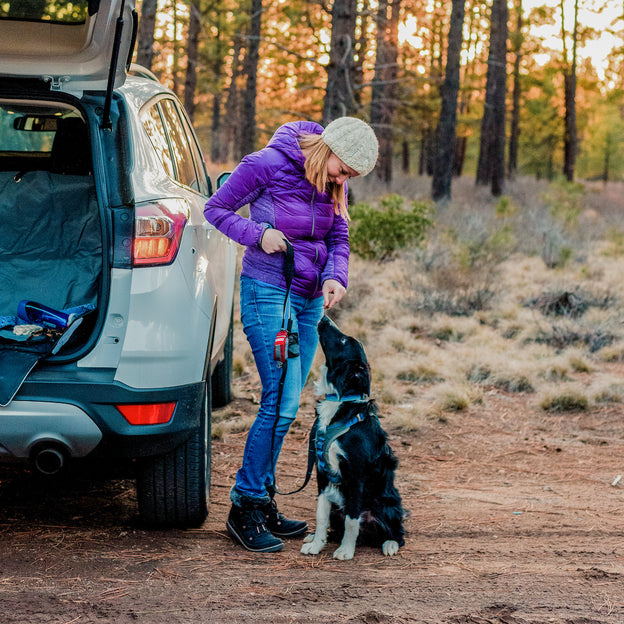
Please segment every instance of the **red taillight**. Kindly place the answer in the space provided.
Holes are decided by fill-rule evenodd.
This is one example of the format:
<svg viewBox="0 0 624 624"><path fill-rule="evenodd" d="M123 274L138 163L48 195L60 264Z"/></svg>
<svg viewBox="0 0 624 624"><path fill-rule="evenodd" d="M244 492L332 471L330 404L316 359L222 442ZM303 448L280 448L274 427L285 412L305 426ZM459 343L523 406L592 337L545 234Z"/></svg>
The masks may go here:
<svg viewBox="0 0 624 624"><path fill-rule="evenodd" d="M166 403L131 405L116 405L117 408L128 422L132 425L146 425L163 424L167 423L171 420L176 405L175 401Z"/></svg>
<svg viewBox="0 0 624 624"><path fill-rule="evenodd" d="M158 203L136 206L135 233L133 248L133 262L135 266L169 265L176 257L183 231L189 215L188 207L184 201L178 200L164 200Z"/></svg>

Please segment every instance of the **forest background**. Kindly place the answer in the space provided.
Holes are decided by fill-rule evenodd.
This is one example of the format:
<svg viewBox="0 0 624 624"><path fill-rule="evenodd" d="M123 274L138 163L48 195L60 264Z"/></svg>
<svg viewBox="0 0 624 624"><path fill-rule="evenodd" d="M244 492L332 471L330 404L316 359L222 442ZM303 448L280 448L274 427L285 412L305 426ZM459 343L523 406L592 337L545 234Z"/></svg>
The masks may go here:
<svg viewBox="0 0 624 624"><path fill-rule="evenodd" d="M358 116L373 124L380 140L380 157L375 171L377 179L389 185L395 175L431 175L433 199L450 198L452 178L474 174L477 184L490 185L494 196L503 193L505 180L521 174L544 178L620 180L624 171L624 73L624 6L614 0L338 0L330 2L300 0L269 2L261 0L142 0L138 5L140 20L136 61L150 69L180 95L212 163L232 163L263 145L280 124L293 119L308 119L326 123L343 114Z"/></svg>

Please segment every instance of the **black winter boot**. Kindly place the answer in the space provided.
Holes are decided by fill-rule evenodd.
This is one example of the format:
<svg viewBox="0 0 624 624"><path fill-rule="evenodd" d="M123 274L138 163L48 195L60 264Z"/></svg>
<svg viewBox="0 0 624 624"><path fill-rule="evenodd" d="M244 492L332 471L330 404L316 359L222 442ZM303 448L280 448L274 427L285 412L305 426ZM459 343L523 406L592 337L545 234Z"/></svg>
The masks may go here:
<svg viewBox="0 0 624 624"><path fill-rule="evenodd" d="M264 507L266 515L266 524L268 528L275 537L286 538L296 537L304 533L308 527L305 521L287 519L282 513L278 511L277 504L273 498L272 498L269 504Z"/></svg>
<svg viewBox="0 0 624 624"><path fill-rule="evenodd" d="M229 514L226 526L230 535L246 549L253 552L277 552L283 548L283 541L272 534L267 527L265 509L266 505L243 502L241 506L233 504Z"/></svg>

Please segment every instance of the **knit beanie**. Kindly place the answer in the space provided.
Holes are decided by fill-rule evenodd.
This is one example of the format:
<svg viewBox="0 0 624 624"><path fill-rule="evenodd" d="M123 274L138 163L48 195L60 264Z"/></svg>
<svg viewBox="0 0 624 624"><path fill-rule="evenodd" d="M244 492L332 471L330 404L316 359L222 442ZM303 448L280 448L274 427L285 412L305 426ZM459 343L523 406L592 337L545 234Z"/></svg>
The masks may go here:
<svg viewBox="0 0 624 624"><path fill-rule="evenodd" d="M363 176L368 174L375 166L378 155L378 141L372 128L362 120L352 117L341 117L330 122L321 135L324 142L343 163Z"/></svg>

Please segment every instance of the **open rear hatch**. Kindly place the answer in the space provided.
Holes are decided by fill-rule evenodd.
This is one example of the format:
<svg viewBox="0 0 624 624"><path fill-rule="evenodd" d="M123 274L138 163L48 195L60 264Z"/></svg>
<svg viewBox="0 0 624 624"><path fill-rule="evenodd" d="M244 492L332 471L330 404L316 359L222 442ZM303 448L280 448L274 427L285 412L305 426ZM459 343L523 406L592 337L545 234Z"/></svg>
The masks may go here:
<svg viewBox="0 0 624 624"><path fill-rule="evenodd" d="M39 79L49 82L53 90L61 90L77 94L87 90L104 92L109 87L117 88L124 83L135 41L137 21L133 0L6 0L0 1L0 76ZM112 74L109 86L109 75L112 69Z"/></svg>

